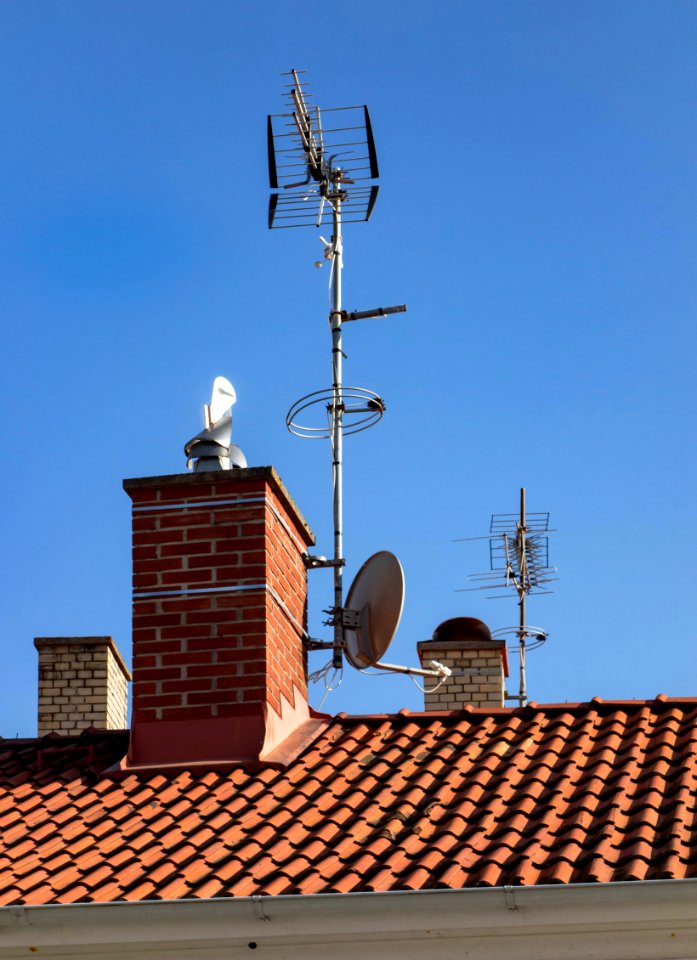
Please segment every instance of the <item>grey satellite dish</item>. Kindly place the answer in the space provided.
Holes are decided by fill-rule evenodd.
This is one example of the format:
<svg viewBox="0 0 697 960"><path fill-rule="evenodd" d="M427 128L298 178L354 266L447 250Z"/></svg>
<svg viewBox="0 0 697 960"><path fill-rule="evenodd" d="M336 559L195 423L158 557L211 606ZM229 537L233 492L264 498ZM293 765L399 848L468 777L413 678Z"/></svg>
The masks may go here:
<svg viewBox="0 0 697 960"><path fill-rule="evenodd" d="M397 557L389 551L379 551L372 556L362 565L349 590L344 610L344 631L345 655L351 665L358 669L379 665L381 658L387 650L397 630L402 613L405 586L403 570Z"/></svg>
<svg viewBox="0 0 697 960"><path fill-rule="evenodd" d="M216 377L213 384L211 403L204 406L204 417L205 429L188 441L184 449L187 459L187 465L190 469L193 463L195 472L228 470L232 468L243 468L247 466L247 461L241 449L231 442L232 426L232 407L236 401L236 393L231 383L225 377Z"/></svg>

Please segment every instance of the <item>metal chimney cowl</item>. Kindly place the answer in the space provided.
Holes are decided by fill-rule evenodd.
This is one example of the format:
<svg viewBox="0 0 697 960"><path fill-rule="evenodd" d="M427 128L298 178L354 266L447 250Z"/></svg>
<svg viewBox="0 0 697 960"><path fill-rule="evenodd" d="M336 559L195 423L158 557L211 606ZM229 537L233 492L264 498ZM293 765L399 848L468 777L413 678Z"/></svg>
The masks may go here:
<svg viewBox="0 0 697 960"><path fill-rule="evenodd" d="M210 404L204 405L204 429L185 444L184 450L187 458L187 466L190 470L194 464L194 471L206 473L247 467L247 460L240 447L231 442L232 428L232 408L236 402L236 392L231 382L224 377L219 376L214 379Z"/></svg>
<svg viewBox="0 0 697 960"><path fill-rule="evenodd" d="M184 448L187 459L187 466L191 466L193 461L195 472L208 472L248 467L246 457L238 445L231 443L232 423L232 417L228 415L210 427L205 429L188 441Z"/></svg>

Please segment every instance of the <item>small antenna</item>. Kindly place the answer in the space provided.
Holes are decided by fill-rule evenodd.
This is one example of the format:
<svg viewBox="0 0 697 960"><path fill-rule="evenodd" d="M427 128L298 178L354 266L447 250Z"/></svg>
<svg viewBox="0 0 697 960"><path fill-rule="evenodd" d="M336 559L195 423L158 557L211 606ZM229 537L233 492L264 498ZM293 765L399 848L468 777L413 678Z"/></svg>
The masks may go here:
<svg viewBox="0 0 697 960"><path fill-rule="evenodd" d="M342 670L344 654L352 665L367 664L365 651L370 644L370 630L363 624L361 643L351 641L355 656L350 655L346 637L357 624L355 612L344 608L343 568L346 564L343 545L343 437L366 430L381 419L387 407L381 396L363 387L344 386L342 330L346 322L383 317L407 311L405 305L350 312L343 308L342 293L343 253L343 223L369 220L377 198L379 170L369 113L366 106L323 109L309 103L310 95L307 83L299 78L302 71L290 70L291 85L287 97L290 112L268 117L267 130L269 181L272 192L269 203L268 224L270 228L332 225L331 239L319 238L324 246L324 259L331 262L329 324L331 332L332 386L306 394L292 405L285 419L288 430L301 438L330 439L332 474L333 558L307 557L307 569L332 568L334 581L333 606L327 611L334 635L331 644L311 639L309 649L333 648L333 669ZM370 564L370 569L393 569L382 551L382 560ZM441 677L442 673L435 671L426 674ZM315 414L315 420L305 420Z"/></svg>
<svg viewBox="0 0 697 960"><path fill-rule="evenodd" d="M493 637L503 639L515 636L520 660L519 693L515 695L506 693L506 698L525 705L527 701L526 672L526 652L536 649L546 642L548 635L543 629L526 624L526 601L528 596L552 593L546 586L557 579L555 568L549 566L549 533L554 532L549 526L549 513L527 513L526 508L526 490L521 487L519 512L515 514L492 514L489 535L481 537L459 538L455 542L484 539L489 541L490 559L490 571L468 575L468 581L478 583L474 587L461 588L458 592L477 590L507 590L513 587L518 595L519 623L515 626L501 628L492 632ZM487 599L499 599L507 594L497 593Z"/></svg>

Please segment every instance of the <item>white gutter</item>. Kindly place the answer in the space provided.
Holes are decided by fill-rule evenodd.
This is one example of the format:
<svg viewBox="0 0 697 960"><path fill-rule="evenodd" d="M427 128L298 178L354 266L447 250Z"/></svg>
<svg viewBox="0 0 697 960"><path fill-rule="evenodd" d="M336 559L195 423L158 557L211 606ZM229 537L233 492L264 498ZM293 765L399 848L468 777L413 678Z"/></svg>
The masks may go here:
<svg viewBox="0 0 697 960"><path fill-rule="evenodd" d="M0 908L0 958L64 957L141 960L192 957L214 960L269 956L283 960L356 960L456 960L680 960L697 957L697 880L662 881L323 895L72 904Z"/></svg>

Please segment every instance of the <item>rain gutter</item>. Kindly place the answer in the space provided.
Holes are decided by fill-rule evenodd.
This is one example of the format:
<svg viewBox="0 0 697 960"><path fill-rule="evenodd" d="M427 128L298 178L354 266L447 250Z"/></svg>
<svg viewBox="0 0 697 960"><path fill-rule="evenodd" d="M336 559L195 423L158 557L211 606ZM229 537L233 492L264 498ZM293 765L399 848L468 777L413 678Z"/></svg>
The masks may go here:
<svg viewBox="0 0 697 960"><path fill-rule="evenodd" d="M127 958L135 960L194 957L207 959L272 956L284 960L338 960L365 954L366 960L410 960L463 958L494 960L621 960L672 960L697 956L697 879L614 883L392 892L270 896L169 901L151 901L0 907L0 958L57 957Z"/></svg>

